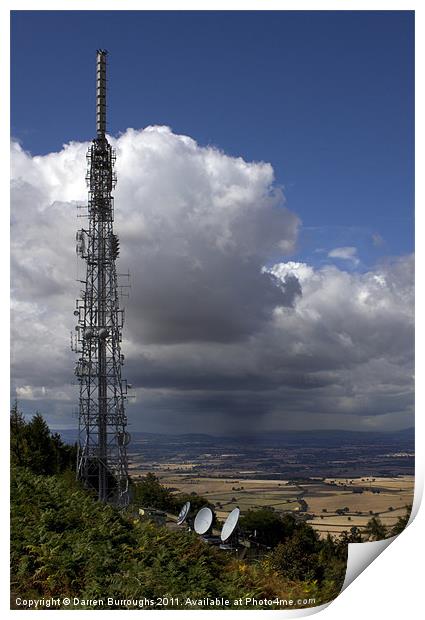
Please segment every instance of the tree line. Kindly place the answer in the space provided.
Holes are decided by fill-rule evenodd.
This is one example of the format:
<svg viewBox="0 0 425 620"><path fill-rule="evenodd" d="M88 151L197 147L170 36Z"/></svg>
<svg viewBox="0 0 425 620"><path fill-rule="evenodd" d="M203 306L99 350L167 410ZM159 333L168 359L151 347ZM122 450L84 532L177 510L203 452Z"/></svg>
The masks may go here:
<svg viewBox="0 0 425 620"><path fill-rule="evenodd" d="M76 462L77 448L76 444L72 446L65 444L58 433L52 433L43 417L40 413L36 413L30 421L26 421L21 411L20 412L16 401L11 409L10 420L10 460L12 466L26 467L36 474L49 475L58 474L68 469L75 468Z"/></svg>

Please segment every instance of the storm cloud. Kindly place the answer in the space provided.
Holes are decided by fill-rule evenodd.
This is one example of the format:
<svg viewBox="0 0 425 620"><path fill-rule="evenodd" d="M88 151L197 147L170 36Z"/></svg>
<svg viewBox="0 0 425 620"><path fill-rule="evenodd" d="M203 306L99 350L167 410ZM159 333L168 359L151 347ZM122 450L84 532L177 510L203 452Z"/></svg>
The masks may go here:
<svg viewBox="0 0 425 620"><path fill-rule="evenodd" d="M149 127L142 131L130 129L112 142L117 151L116 230L122 242L118 270L131 272L131 295L127 305L123 347L126 358L125 374L134 387L135 401L127 408L133 428L151 431L227 431L284 428L400 428L412 424L413 305L413 256L389 259L365 273L344 271L331 264L318 268L288 259L296 248L300 219L285 207L282 191L275 185L272 165L228 156L216 148L200 146L191 138L174 134L168 127ZM77 388L72 386L73 356L69 349L69 334L74 328L72 312L84 266L75 255L75 232L86 201L85 154L88 144L70 143L59 152L35 158L13 142L12 153L12 388L26 411L44 410L52 426L77 425L70 412L77 406Z"/></svg>

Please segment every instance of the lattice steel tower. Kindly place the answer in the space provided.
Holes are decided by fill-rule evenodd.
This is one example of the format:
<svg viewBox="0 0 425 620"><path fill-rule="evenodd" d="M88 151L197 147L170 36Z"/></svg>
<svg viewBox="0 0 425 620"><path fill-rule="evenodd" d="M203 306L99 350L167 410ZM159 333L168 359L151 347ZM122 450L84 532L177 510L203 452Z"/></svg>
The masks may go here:
<svg viewBox="0 0 425 620"><path fill-rule="evenodd" d="M129 435L126 430L125 402L127 397L127 382L121 378L121 369L124 358L120 350L124 313L119 304L116 262L119 252L119 241L113 230L114 213L112 191L117 183L114 171L115 154L106 137L106 50L98 50L96 72L96 113L97 137L92 141L87 154L88 169L86 179L89 189L87 210L88 228L77 231L77 252L85 261L86 278L82 281L83 287L74 312L78 323L72 341L73 349L79 354L75 371L80 385L79 408L79 430L77 476L87 487L95 490L99 500L123 506L128 505L128 469L126 448L129 441Z"/></svg>

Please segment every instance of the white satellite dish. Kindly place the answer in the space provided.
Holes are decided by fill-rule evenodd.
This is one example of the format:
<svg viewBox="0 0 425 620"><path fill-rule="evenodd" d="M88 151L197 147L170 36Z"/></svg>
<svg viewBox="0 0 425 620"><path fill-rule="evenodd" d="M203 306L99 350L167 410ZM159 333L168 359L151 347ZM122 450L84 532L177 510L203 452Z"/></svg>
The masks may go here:
<svg viewBox="0 0 425 620"><path fill-rule="evenodd" d="M190 503L188 500L183 506L179 513L177 521L177 524L180 525L185 521L187 517L190 510Z"/></svg>
<svg viewBox="0 0 425 620"><path fill-rule="evenodd" d="M194 524L194 528L195 532L201 535L205 534L210 528L212 524L213 518L213 514L210 508L206 507L202 507L204 508L200 509L195 518Z"/></svg>
<svg viewBox="0 0 425 620"><path fill-rule="evenodd" d="M229 539L234 531L240 516L240 508L235 508L228 516L222 528L220 536L221 540L224 542Z"/></svg>

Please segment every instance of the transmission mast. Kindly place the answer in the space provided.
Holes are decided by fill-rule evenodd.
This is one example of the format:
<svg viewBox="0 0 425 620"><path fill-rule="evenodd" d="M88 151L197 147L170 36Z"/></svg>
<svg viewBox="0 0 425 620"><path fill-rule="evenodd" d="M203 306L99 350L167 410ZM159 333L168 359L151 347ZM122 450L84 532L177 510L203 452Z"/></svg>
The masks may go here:
<svg viewBox="0 0 425 620"><path fill-rule="evenodd" d="M97 53L96 78L96 114L97 136L91 143L87 155L88 169L86 179L89 190L87 210L88 228L77 231L77 253L85 262L86 278L82 282L81 298L77 300L74 314L77 318L76 332L72 339L72 348L78 355L75 373L78 378L80 388L79 403L79 430L77 468L77 477L89 488L95 490L99 500L122 506L128 505L128 476L127 447L130 437L126 429L125 403L127 396L127 382L121 378L121 369L124 359L120 349L124 316L124 312L119 306L116 260L119 254L119 241L113 230L114 213L112 191L117 183L114 171L115 154L106 137L106 51L99 49Z"/></svg>

